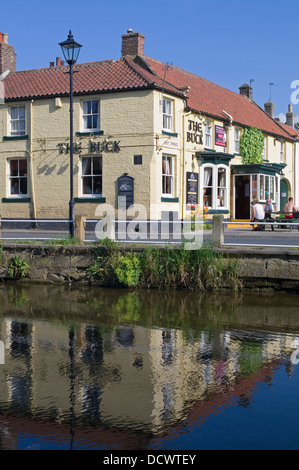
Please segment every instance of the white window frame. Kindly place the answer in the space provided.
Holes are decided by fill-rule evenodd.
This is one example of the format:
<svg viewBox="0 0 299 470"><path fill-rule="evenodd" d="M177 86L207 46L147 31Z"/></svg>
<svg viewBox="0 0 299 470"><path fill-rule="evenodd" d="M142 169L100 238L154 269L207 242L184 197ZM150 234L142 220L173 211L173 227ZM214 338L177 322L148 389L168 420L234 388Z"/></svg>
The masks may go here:
<svg viewBox="0 0 299 470"><path fill-rule="evenodd" d="M90 100L85 100L81 102L82 116L82 124L81 126L82 132L96 132L100 130L100 101L97 99L92 99ZM91 117L92 121L95 115L97 120L96 127L89 127L87 126L88 122L88 118ZM93 103L97 103L98 105L98 112L93 112ZM85 106L88 106L87 103L91 103L90 109L89 113L88 110L84 110Z"/></svg>
<svg viewBox="0 0 299 470"><path fill-rule="evenodd" d="M208 120L207 120L205 124L205 147L210 148L212 148L212 121Z"/></svg>
<svg viewBox="0 0 299 470"><path fill-rule="evenodd" d="M237 154L241 153L240 152L240 137L241 133L239 128L235 128L234 131L234 152Z"/></svg>
<svg viewBox="0 0 299 470"><path fill-rule="evenodd" d="M262 156L263 160L266 160L266 137L264 137L264 143L262 151Z"/></svg>
<svg viewBox="0 0 299 470"><path fill-rule="evenodd" d="M173 119L174 111L174 104L173 100L164 97L163 100L163 120L162 127L163 131L169 132L173 132L174 126L174 117Z"/></svg>
<svg viewBox="0 0 299 470"><path fill-rule="evenodd" d="M211 210L228 210L228 205L229 183L229 166L221 164L206 163L201 166L200 184L201 190L201 196L200 201L204 206L204 188L211 188L211 205L206 205L207 208ZM225 186L221 187L218 186L218 169L225 169ZM212 185L205 185L204 177L205 169L210 168L212 171ZM221 207L218 202L218 190L223 188L224 194L223 204Z"/></svg>
<svg viewBox="0 0 299 470"><path fill-rule="evenodd" d="M28 160L25 158L12 158L8 160L8 194L9 198L14 198L18 199L23 198L27 198L28 196ZM26 163L26 174L24 175L20 175L20 161L25 161ZM14 160L18 162L17 169L17 174L13 175L12 176L11 168L11 164ZM21 188L21 180L25 180L26 178L26 186L27 190L25 194L20 192ZM18 183L18 192L16 193L12 192L12 188L14 183Z"/></svg>
<svg viewBox="0 0 299 470"><path fill-rule="evenodd" d="M96 180L100 178L101 180L101 187L103 184L103 160L101 156L97 155L93 155L93 156L88 155L86 156L81 157L80 161L81 171L81 197L84 198L101 198L102 196L103 191L99 192L96 192ZM91 159L91 172L89 173L84 173L84 168L83 159ZM99 173L94 173L94 159L97 159L95 158L99 158L101 163L101 174ZM92 179L91 180L91 189L90 187L91 192L85 193L84 188L84 178Z"/></svg>
<svg viewBox="0 0 299 470"><path fill-rule="evenodd" d="M21 105L19 106L10 106L9 111L9 135L12 136L22 136L26 135L26 109L25 105ZM15 123L19 124L17 130L13 130L13 123ZM16 118L12 116L13 112L13 110L17 112ZM20 110L24 111L23 112L24 116L20 117ZM22 121L24 125L21 125ZM20 128L19 127L20 124Z"/></svg>
<svg viewBox="0 0 299 470"><path fill-rule="evenodd" d="M281 163L285 163L285 143L286 142L282 141L280 143L280 161Z"/></svg>
<svg viewBox="0 0 299 470"><path fill-rule="evenodd" d="M162 197L170 197L168 198L174 197L174 172L175 158L173 155L163 154L162 157ZM166 184L166 179L169 178L170 184L170 192L165 192ZM165 166L164 164L163 164L165 160L170 164ZM170 171L167 173L168 169Z"/></svg>

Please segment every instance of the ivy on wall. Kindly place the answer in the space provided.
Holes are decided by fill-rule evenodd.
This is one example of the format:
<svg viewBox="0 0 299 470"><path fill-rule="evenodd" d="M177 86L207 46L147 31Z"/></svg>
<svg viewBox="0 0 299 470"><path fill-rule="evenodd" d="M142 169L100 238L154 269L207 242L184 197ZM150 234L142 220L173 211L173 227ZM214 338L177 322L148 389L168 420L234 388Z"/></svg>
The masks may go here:
<svg viewBox="0 0 299 470"><path fill-rule="evenodd" d="M240 153L242 157L242 164L259 164L263 162L262 154L264 143L264 137L261 130L251 127L249 128L245 128L240 139Z"/></svg>

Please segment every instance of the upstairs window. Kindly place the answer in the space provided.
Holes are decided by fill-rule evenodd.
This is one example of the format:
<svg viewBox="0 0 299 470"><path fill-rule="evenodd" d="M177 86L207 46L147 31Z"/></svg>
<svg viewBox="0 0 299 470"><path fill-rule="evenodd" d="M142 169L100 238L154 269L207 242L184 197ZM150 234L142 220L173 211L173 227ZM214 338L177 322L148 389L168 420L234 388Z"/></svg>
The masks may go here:
<svg viewBox="0 0 299 470"><path fill-rule="evenodd" d="M234 152L238 154L239 154L240 148L240 129L236 128L235 127L234 136Z"/></svg>
<svg viewBox="0 0 299 470"><path fill-rule="evenodd" d="M283 142L281 142L280 151L280 161L281 163L285 163L285 143Z"/></svg>
<svg viewBox="0 0 299 470"><path fill-rule="evenodd" d="M164 131L173 132L173 103L171 100L167 99L163 99L163 129Z"/></svg>
<svg viewBox="0 0 299 470"><path fill-rule="evenodd" d="M93 131L99 131L100 129L100 105L98 100L86 100L88 101L83 101L82 106L82 128L83 132L86 131L92 132Z"/></svg>
<svg viewBox="0 0 299 470"><path fill-rule="evenodd" d="M9 195L17 197L27 197L27 159L13 159L9 161Z"/></svg>
<svg viewBox="0 0 299 470"><path fill-rule="evenodd" d="M13 136L20 136L25 135L25 106L15 106L10 108L10 135Z"/></svg>
<svg viewBox="0 0 299 470"><path fill-rule="evenodd" d="M211 121L207 120L205 124L205 146L208 148L212 148L212 125Z"/></svg>

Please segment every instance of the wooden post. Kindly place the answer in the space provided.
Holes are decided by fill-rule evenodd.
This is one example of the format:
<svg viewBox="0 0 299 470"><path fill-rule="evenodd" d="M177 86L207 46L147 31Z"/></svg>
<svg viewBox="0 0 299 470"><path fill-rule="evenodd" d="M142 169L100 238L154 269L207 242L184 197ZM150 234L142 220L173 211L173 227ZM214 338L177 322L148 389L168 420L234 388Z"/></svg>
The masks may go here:
<svg viewBox="0 0 299 470"><path fill-rule="evenodd" d="M76 216L75 221L76 219L76 236L78 240L80 243L84 243L85 239L86 219L86 217L82 216Z"/></svg>

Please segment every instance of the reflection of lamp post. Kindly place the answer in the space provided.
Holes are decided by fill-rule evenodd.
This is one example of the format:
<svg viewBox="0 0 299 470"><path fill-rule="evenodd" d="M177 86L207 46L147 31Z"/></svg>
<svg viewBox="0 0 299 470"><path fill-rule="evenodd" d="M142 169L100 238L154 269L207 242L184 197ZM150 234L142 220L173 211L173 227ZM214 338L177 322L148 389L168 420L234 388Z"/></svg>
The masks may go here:
<svg viewBox="0 0 299 470"><path fill-rule="evenodd" d="M70 76L70 190L69 213L69 233L72 238L75 233L75 215L74 206L73 183L73 67L77 60L79 55L80 50L82 46L74 40L74 39L72 34L70 30L67 40L58 44L62 47L61 48L65 59L68 64L69 64L70 68L69 72Z"/></svg>

